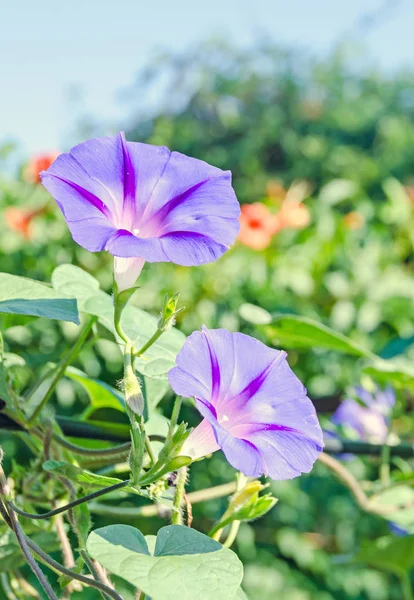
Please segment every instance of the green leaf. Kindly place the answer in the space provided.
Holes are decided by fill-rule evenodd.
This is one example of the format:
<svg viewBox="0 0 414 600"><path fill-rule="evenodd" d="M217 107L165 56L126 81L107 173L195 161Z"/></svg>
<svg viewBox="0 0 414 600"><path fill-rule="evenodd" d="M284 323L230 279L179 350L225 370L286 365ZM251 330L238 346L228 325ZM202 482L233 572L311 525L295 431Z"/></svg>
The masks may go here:
<svg viewBox="0 0 414 600"><path fill-rule="evenodd" d="M177 470L185 466L188 466L192 461L191 457L185 456L178 456L169 461L165 466L161 466L157 463L148 471L147 471L143 477L139 479L139 485L145 486L153 482L162 478L166 474Z"/></svg>
<svg viewBox="0 0 414 600"><path fill-rule="evenodd" d="M125 412L125 404L122 394L108 384L99 380L91 378L81 371L70 366L65 372L65 375L69 378L77 382L84 388L88 395L91 403L92 410L88 408L87 413L93 412L98 409L105 408L111 408L120 411Z"/></svg>
<svg viewBox="0 0 414 600"><path fill-rule="evenodd" d="M5 273L0 273L0 312L2 313L35 316L71 322L79 324L79 319L76 300L68 298L47 285L27 278Z"/></svg>
<svg viewBox="0 0 414 600"><path fill-rule="evenodd" d="M132 527L124 525L113 525L96 530L89 535L87 546L88 552L106 568L142 590L154 600L177 597L181 600L193 600L198 597L207 600L236 600L244 597L239 592L244 568L235 553L203 534L192 529L178 525L165 526L159 530L154 547L153 536L144 537L140 531Z"/></svg>
<svg viewBox="0 0 414 600"><path fill-rule="evenodd" d="M76 483L80 484L84 487L96 488L102 488L116 484L121 482L121 479L99 475L71 464L59 461L49 460L43 463L43 469L55 475L65 477Z"/></svg>
<svg viewBox="0 0 414 600"><path fill-rule="evenodd" d="M79 537L80 542L81 540L82 547L84 547L86 543L88 535L92 526L88 504L84 502L73 509L75 517L77 530Z"/></svg>
<svg viewBox="0 0 414 600"><path fill-rule="evenodd" d="M142 376L141 383L142 392L145 400L145 409L144 416L146 420L151 415L152 415L158 405L164 397L169 389L169 384L167 379L156 379L145 376Z"/></svg>
<svg viewBox="0 0 414 600"><path fill-rule="evenodd" d="M379 383L390 384L396 387L410 388L414 390L414 369L411 363L401 358L389 360L376 359L373 363L366 366L362 371L373 378Z"/></svg>
<svg viewBox="0 0 414 600"><path fill-rule="evenodd" d="M359 356L372 358L375 356L370 351L365 349L349 338L333 330L328 327L309 318L292 315L280 314L275 317L271 325L264 327L265 331L272 341L273 345L280 345L290 348L302 347L321 348L347 354L351 354Z"/></svg>
<svg viewBox="0 0 414 600"><path fill-rule="evenodd" d="M0 400L4 400L5 402L9 402L10 398L7 383L7 377L6 372L7 374L6 368L4 364L4 353L3 338L0 332Z"/></svg>
<svg viewBox="0 0 414 600"><path fill-rule="evenodd" d="M402 354L411 347L414 343L414 335L406 338L401 338L399 337L391 339L383 348L379 354L380 357L384 359L391 359Z"/></svg>
<svg viewBox="0 0 414 600"><path fill-rule="evenodd" d="M382 507L386 506L393 510L389 515L385 515L388 519L408 532L414 534L414 488L401 484L403 485L393 486L375 495L372 500L377 505Z"/></svg>
<svg viewBox="0 0 414 600"><path fill-rule="evenodd" d="M258 480L253 480L247 482L243 488L231 497L228 508L218 523L214 527L214 532L228 525L234 521L250 521L264 516L267 512L273 508L277 501L270 493L263 496L259 496L260 492L267 487Z"/></svg>
<svg viewBox="0 0 414 600"><path fill-rule="evenodd" d="M13 531L8 530L0 534L0 573L6 573L26 564L26 560L20 549ZM59 550L59 543L54 533L39 530L38 532L30 534L31 539L40 546L45 552L50 553Z"/></svg>
<svg viewBox="0 0 414 600"><path fill-rule="evenodd" d="M369 566L392 573L400 577L405 575L414 565L414 535L411 535L397 538L393 536L389 536L379 539L372 543L367 544L363 546L355 558L357 562L368 564Z"/></svg>
<svg viewBox="0 0 414 600"><path fill-rule="evenodd" d="M81 269L72 265L60 265L52 274L52 284L57 292L77 298L79 310L98 317L100 323L114 334L118 341L120 341L114 329L114 310L112 297L100 290L98 281ZM144 354L135 361L136 368L143 374L151 378L162 379L166 380L168 371L175 365L175 359L185 340L185 335L174 327L160 337ZM157 329L158 322L157 318L129 304L122 313L121 325L123 329L138 349L143 346L150 339Z"/></svg>
<svg viewBox="0 0 414 600"><path fill-rule="evenodd" d="M242 318L247 321L253 324L258 325L269 325L272 321L272 315L267 311L259 306L254 305L249 303L243 303L239 308L239 313Z"/></svg>

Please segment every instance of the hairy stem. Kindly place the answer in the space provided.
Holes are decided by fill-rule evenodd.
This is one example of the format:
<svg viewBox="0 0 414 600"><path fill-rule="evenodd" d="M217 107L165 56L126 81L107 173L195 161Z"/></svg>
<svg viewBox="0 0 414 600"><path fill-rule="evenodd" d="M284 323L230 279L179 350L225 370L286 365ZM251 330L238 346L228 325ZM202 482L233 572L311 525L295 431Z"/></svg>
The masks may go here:
<svg viewBox="0 0 414 600"><path fill-rule="evenodd" d="M7 502L4 503L0 502L3 506L2 513L4 517L4 508L8 518L9 527L13 530L20 548L26 559L27 563L39 582L46 595L49 600L58 600L57 596L56 596L52 587L31 553L26 537L20 525L14 512Z"/></svg>
<svg viewBox="0 0 414 600"><path fill-rule="evenodd" d="M101 515L135 519L139 516L146 517L151 517L158 516L160 512L160 506L156 504L133 507L110 506L105 504L92 502L89 506L91 512ZM231 482L226 484L200 490L187 494L187 501L194 504L227 496L233 494L236 490L236 482Z"/></svg>
<svg viewBox="0 0 414 600"><path fill-rule="evenodd" d="M178 472L177 480L176 485L176 491L173 503L174 510L172 514L172 524L183 525L182 514L182 507L184 499L185 487L187 476L188 471L187 467L182 467Z"/></svg>
<svg viewBox="0 0 414 600"><path fill-rule="evenodd" d="M65 567L53 559L40 548L31 540L27 537L27 543L34 553L38 555L42 560L45 563L53 570L65 575L86 585L97 589L106 593L111 598L114 600L123 600L121 596L116 591L97 581L89 577L87 577Z"/></svg>
<svg viewBox="0 0 414 600"><path fill-rule="evenodd" d="M42 514L30 513L26 512L15 506L13 502L9 502L12 508L17 514L26 518L41 520L48 519L74 508L79 505L109 493L130 485L129 480L123 481L83 497L58 508Z"/></svg>
<svg viewBox="0 0 414 600"><path fill-rule="evenodd" d="M57 535L59 540L63 558L63 562L66 568L75 568L75 561L72 549L67 535L65 530L64 523L62 515L58 515L55 520L55 524ZM82 587L78 582L73 582L66 587L70 597L71 592L81 591Z"/></svg>
<svg viewBox="0 0 414 600"><path fill-rule="evenodd" d="M80 549L80 553L84 561L92 575L95 581L105 584L105 583L100 576L93 560L89 556L85 549ZM100 590L102 597L106 600L110 598L104 591Z"/></svg>

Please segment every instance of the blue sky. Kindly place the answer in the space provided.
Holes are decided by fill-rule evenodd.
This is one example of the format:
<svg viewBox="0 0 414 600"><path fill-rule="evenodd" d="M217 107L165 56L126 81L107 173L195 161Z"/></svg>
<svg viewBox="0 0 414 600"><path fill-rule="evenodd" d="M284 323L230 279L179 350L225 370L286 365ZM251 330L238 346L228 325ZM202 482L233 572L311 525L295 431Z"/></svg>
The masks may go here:
<svg viewBox="0 0 414 600"><path fill-rule="evenodd" d="M70 0L66 2L55 0L0 0L0 142L13 139L18 141L22 154L44 150L64 148L80 113L68 99L68 90L78 86L83 92L82 108L97 118L121 117L123 105L117 92L131 84L138 69L148 62L157 48L179 50L213 35L221 35L242 46L248 46L262 32L276 41L306 48L314 54L324 54L340 39L353 33L357 19L364 13L370 14L383 5L385 0L349 0L342 2L327 0L192 0ZM414 65L413 29L414 25L414 2L410 0L392 0L382 20L362 40L374 60L386 70Z"/></svg>

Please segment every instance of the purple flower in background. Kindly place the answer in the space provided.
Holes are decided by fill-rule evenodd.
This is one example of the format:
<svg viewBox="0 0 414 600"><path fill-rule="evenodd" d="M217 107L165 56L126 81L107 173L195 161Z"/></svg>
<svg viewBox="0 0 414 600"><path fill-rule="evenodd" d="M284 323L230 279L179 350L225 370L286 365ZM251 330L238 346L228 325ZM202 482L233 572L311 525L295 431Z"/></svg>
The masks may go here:
<svg viewBox="0 0 414 600"><path fill-rule="evenodd" d="M123 132L116 136L90 140L73 147L69 153L60 155L48 170L41 173L43 184L57 202L76 242L91 252L107 250L115 257L115 276L120 290L133 286L145 262L173 262L180 265L191 266L211 262L219 258L234 241L238 233L240 208L231 184L231 174L204 162L161 147L126 141Z"/></svg>
<svg viewBox="0 0 414 600"><path fill-rule="evenodd" d="M389 417L395 402L395 394L392 388L386 388L384 391L379 388L372 394L360 386L354 390L356 396L360 401L348 398L342 401L332 417L332 422L337 425L350 429L359 439L373 443L381 444L385 442L388 435L389 423Z"/></svg>
<svg viewBox="0 0 414 600"><path fill-rule="evenodd" d="M255 477L265 474L276 480L290 479L310 470L323 447L322 434L313 404L306 395L306 389L291 370L286 360L286 353L269 348L257 340L240 333L231 333L224 329L210 330L203 327L201 332L195 332L188 337L176 360L177 366L169 372L169 382L176 393L188 397L195 397L197 408L205 419L194 430L184 444L181 453L197 459L221 448L230 464L248 476Z"/></svg>

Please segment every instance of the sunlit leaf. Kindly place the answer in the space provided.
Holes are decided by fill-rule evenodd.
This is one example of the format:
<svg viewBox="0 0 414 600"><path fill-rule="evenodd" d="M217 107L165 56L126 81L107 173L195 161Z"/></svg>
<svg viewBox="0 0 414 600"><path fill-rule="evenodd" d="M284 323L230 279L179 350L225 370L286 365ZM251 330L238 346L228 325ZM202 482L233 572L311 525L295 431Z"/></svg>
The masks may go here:
<svg viewBox="0 0 414 600"><path fill-rule="evenodd" d="M109 295L99 289L98 281L78 267L71 265L59 265L52 274L52 284L59 293L74 297L78 300L79 310L98 317L100 323L109 330L117 337L113 323L114 318L113 301ZM184 334L175 328L171 328L160 337L135 363L138 370L143 374L153 378L166 379L169 369L175 365L175 357L183 345L185 338ZM129 304L123 312L121 321L124 331L134 342L135 346L139 349L150 339L157 329L157 318L134 306Z"/></svg>
<svg viewBox="0 0 414 600"><path fill-rule="evenodd" d="M43 283L26 278L6 273L0 273L0 313L24 315L33 316L72 322L79 325L79 319L76 300L68 298L61 293Z"/></svg>
<svg viewBox="0 0 414 600"><path fill-rule="evenodd" d="M312 319L288 314L280 314L275 317L271 325L265 326L265 331L272 341L273 344L287 348L305 347L318 348L322 348L342 353L372 358L374 355L368 350L364 348L349 338Z"/></svg>
<svg viewBox="0 0 414 600"><path fill-rule="evenodd" d="M199 598L205 600L235 600L244 597L239 591L243 573L243 567L237 555L209 537L195 530L178 525L167 526L160 529L155 540L153 536L144 537L140 531L132 527L124 525L113 525L93 531L88 538L87 549L92 556L112 573L123 578L140 589L154 600L177 597L181 600L192 600Z"/></svg>

